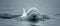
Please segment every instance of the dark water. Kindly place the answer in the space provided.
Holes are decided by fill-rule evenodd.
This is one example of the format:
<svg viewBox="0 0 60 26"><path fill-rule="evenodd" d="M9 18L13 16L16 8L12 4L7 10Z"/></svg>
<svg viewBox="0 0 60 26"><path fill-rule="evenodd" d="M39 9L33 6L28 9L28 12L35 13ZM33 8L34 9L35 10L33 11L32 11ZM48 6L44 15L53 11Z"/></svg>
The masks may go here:
<svg viewBox="0 0 60 26"><path fill-rule="evenodd" d="M43 21L44 17L40 19L41 18L31 17L33 18L28 18L27 21L20 21L20 17L17 16L17 18L15 17L11 18L5 17L7 18L4 18L5 16L1 17L0 18L0 26L55 26L56 25L57 26L58 25L59 26L60 22L59 24L60 21L59 20L60 18L58 17L55 19L50 19L49 21L49 19L45 21ZM15 16L14 14L13 16ZM51 15L51 17L52 17L52 16ZM45 16L45 18L46 18L46 17ZM42 20L41 21L41 19L42 19ZM39 21L40 21L40 22L39 23ZM31 24L33 25L30 25ZM37 24L38 25L36 25L36 24Z"/></svg>

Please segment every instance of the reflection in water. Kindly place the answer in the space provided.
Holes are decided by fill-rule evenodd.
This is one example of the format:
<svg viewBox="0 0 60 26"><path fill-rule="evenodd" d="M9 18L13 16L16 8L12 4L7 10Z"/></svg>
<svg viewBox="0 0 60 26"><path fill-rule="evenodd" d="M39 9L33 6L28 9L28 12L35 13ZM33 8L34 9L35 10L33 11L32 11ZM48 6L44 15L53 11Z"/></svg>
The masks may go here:
<svg viewBox="0 0 60 26"><path fill-rule="evenodd" d="M0 18L2 18L2 19L13 19L13 18L16 18L17 19L19 17L20 17L19 20L21 20L20 22L22 22L23 24L28 24L28 23L31 23L31 25L30 26L39 26L35 24L40 23L41 25L40 20L42 22L49 20L52 18L47 15L40 15L39 12L37 11L38 9L34 9L32 8L33 9L27 12L27 13L25 13L25 11L24 11L24 14L22 15L22 16L21 15L0 14ZM34 10L33 12L32 10ZM29 14L28 12L30 12ZM24 14L26 14L25 16ZM24 16L23 15L24 15Z"/></svg>
<svg viewBox="0 0 60 26"><path fill-rule="evenodd" d="M16 18L22 15L16 15L4 14L0 14L0 18L5 19L9 19Z"/></svg>

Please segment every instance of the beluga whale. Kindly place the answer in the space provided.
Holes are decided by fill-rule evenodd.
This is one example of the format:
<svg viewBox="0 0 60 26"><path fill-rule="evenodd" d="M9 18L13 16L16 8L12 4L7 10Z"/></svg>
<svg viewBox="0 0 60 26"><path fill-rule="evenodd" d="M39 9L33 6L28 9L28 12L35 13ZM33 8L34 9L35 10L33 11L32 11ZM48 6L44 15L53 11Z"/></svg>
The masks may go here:
<svg viewBox="0 0 60 26"><path fill-rule="evenodd" d="M33 7L31 8L27 11L23 8L23 14L21 16L21 21L27 23L31 23L31 26L39 26L37 25L41 26L39 25L44 23L47 24L49 23L47 22L49 22L53 19L57 19L55 17L51 15L46 15L48 14L44 15L46 14L41 14L41 12L39 11L40 10L35 7Z"/></svg>
<svg viewBox="0 0 60 26"><path fill-rule="evenodd" d="M26 21L34 23L41 21L44 21L49 19L51 18L46 15L41 15L39 11L36 7L33 7L31 8L26 12L26 11L23 7L23 11L24 11L21 17L22 19L22 21Z"/></svg>

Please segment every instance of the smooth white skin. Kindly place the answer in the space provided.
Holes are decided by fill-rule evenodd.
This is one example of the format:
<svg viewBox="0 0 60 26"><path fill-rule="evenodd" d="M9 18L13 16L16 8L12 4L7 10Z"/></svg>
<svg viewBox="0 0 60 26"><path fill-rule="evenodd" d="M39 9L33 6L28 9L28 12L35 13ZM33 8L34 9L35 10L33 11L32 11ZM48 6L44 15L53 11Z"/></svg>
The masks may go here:
<svg viewBox="0 0 60 26"><path fill-rule="evenodd" d="M23 21L25 20L26 22L26 18L27 18L33 14L34 14L34 13L38 15L39 14L40 14L39 10L37 8L33 7L34 8L30 8L26 13L26 11L23 7L23 13L21 17ZM31 12L31 13L30 14L30 12ZM29 15L28 16L28 14L29 14Z"/></svg>
<svg viewBox="0 0 60 26"><path fill-rule="evenodd" d="M21 17L24 17L28 15L26 14L28 14L32 11L34 10L36 12L32 12L31 14L36 13L36 14L40 14L39 10L37 8L33 7L34 8L31 8L26 12L24 8L23 9L23 13Z"/></svg>

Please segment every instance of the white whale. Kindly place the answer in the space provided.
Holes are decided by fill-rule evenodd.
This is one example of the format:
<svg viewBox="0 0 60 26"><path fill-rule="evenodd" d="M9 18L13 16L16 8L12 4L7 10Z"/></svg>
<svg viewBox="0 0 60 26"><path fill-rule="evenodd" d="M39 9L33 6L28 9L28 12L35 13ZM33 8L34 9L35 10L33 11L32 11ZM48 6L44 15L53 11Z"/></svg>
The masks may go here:
<svg viewBox="0 0 60 26"><path fill-rule="evenodd" d="M34 8L30 8L26 13L26 11L23 7L23 13L21 17L24 17L28 15L29 14L34 14L32 13L39 14L40 14L39 10L37 8L33 7Z"/></svg>

